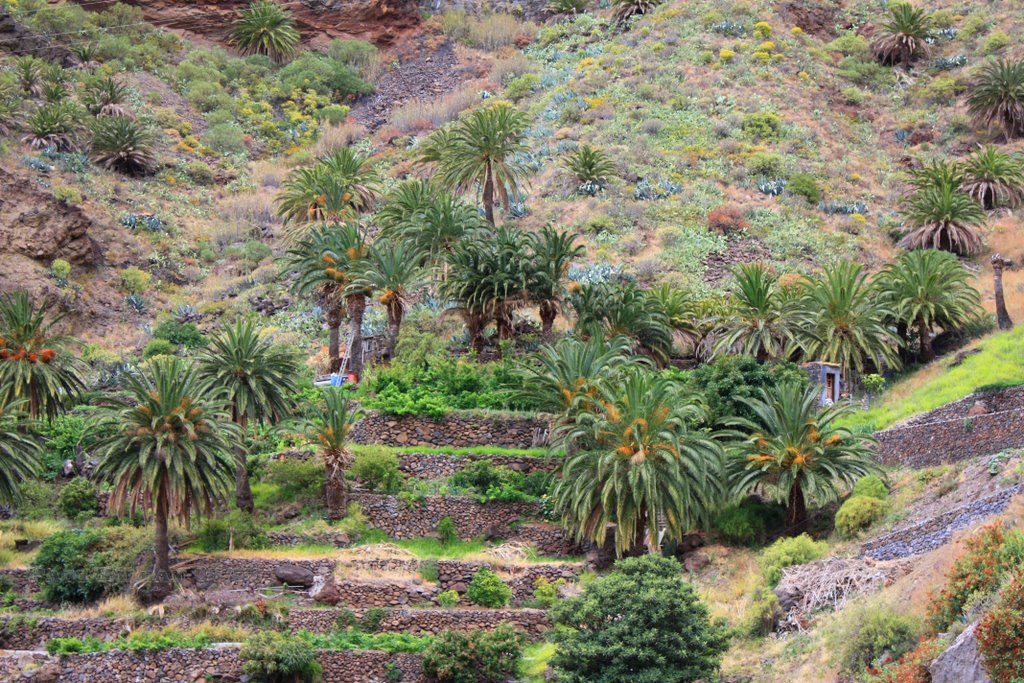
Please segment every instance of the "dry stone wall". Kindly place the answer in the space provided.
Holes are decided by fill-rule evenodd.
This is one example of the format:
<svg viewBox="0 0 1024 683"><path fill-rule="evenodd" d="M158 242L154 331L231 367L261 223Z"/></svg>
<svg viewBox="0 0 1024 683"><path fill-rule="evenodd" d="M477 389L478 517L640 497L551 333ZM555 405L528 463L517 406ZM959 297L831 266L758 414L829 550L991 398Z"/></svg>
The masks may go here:
<svg viewBox="0 0 1024 683"><path fill-rule="evenodd" d="M469 539L484 535L505 538L509 538L512 523L541 516L540 504L531 502L493 502L482 504L469 497L428 496L411 505L395 496L371 494L355 494L350 497L351 502L359 503L369 525L383 531L390 536L399 539L418 538L435 534L439 523L445 517L452 518L460 538Z"/></svg>
<svg viewBox="0 0 1024 683"><path fill-rule="evenodd" d="M427 609L402 608L386 610L377 630L389 632L408 632L416 634L435 634L447 629L466 631L471 630L490 630L504 623L509 623L530 635L537 636L551 626L545 611L536 609L481 609L473 608ZM315 633L327 633L337 629L338 619L343 612L337 609L296 609L289 612L289 626L293 631L306 630ZM359 618L363 610L352 610Z"/></svg>
<svg viewBox="0 0 1024 683"><path fill-rule="evenodd" d="M481 460L491 460L495 465L499 465L524 474L540 471L552 472L560 465L561 459L523 456L487 455L462 455L458 456L439 454L415 453L403 453L398 456L400 471L414 478L429 480L449 477L458 472L469 463Z"/></svg>
<svg viewBox="0 0 1024 683"><path fill-rule="evenodd" d="M397 446L463 447L486 446L496 446L514 448L527 448L546 445L549 426L547 420L536 418L491 417L465 413L450 413L438 420L425 416L398 416L377 412L370 412L353 427L352 440L357 443Z"/></svg>

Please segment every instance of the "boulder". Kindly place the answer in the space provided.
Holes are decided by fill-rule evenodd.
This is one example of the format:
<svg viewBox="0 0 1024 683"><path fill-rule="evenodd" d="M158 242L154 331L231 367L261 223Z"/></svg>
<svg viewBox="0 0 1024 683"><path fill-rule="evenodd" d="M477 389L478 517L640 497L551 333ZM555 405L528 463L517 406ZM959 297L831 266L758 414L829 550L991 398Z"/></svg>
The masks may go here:
<svg viewBox="0 0 1024 683"><path fill-rule="evenodd" d="M314 574L311 569L292 563L285 563L275 567L275 576L280 583L291 586L312 587L314 582Z"/></svg>
<svg viewBox="0 0 1024 683"><path fill-rule="evenodd" d="M929 667L932 683L991 683L984 669L982 657L978 647L976 636L977 622L975 622L956 638L952 645L935 659Z"/></svg>
<svg viewBox="0 0 1024 683"><path fill-rule="evenodd" d="M983 400L979 400L974 402L967 412L967 417L975 417L987 414L990 410L987 404Z"/></svg>
<svg viewBox="0 0 1024 683"><path fill-rule="evenodd" d="M328 574L322 577L315 577L313 587L310 594L314 601L319 604L336 605L342 601L342 596L334 578L333 574Z"/></svg>

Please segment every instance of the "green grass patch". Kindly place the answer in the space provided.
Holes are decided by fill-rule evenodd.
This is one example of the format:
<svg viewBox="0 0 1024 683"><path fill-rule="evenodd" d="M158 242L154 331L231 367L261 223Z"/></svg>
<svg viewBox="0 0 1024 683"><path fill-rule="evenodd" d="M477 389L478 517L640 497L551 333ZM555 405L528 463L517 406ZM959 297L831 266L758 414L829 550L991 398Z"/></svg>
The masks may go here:
<svg viewBox="0 0 1024 683"><path fill-rule="evenodd" d="M886 394L881 402L869 410L853 414L843 422L845 427L875 430L884 429L903 419L965 397L977 390L1003 388L1024 384L1024 365L1021 361L1021 349L1024 342L1024 327L1018 327L1010 331L993 335L978 343L981 352L967 357L959 366L952 367L953 358L944 359L940 364L929 366L897 382Z"/></svg>
<svg viewBox="0 0 1024 683"><path fill-rule="evenodd" d="M556 653L556 647L554 643L539 642L525 647L519 665L519 680L523 683L542 683L546 680L544 676L550 661Z"/></svg>

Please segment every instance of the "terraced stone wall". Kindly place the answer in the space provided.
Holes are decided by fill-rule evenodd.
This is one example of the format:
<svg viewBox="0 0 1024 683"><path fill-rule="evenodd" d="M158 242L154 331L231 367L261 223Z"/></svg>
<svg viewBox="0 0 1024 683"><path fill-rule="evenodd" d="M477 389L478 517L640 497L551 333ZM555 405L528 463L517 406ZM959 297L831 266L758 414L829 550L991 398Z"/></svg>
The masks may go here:
<svg viewBox="0 0 1024 683"><path fill-rule="evenodd" d="M402 446L459 447L492 446L515 448L527 448L546 445L549 425L546 420L535 418L515 418L480 416L473 414L452 413L439 420L426 416L396 416L378 412L369 412L352 430L352 440L357 443Z"/></svg>
<svg viewBox="0 0 1024 683"><path fill-rule="evenodd" d="M469 497L426 496L423 500L409 504L395 496L371 494L355 494L350 497L350 501L359 503L369 525L383 531L391 537L400 539L419 538L435 534L439 523L445 517L452 518L460 538L469 539L484 535L506 538L510 537L512 523L522 520L537 519L542 515L539 503L525 502L492 502L482 505Z"/></svg>
<svg viewBox="0 0 1024 683"><path fill-rule="evenodd" d="M1024 404L1019 408L990 413L945 418L937 421L892 428L874 434L878 440L878 457L883 464L910 468L919 468L954 462L980 456L991 455L1007 449L1024 447Z"/></svg>
<svg viewBox="0 0 1024 683"><path fill-rule="evenodd" d="M531 635L538 636L551 626L544 610L534 609L477 609L473 608L429 609L404 608L387 610L380 622L379 630L391 632L408 632L416 634L435 634L447 629L464 631L475 630L490 630L503 623L509 623ZM316 633L326 633L336 630L340 611L336 609L302 609L292 611L289 615L289 626L293 631L306 630ZM358 617L363 610L352 610Z"/></svg>

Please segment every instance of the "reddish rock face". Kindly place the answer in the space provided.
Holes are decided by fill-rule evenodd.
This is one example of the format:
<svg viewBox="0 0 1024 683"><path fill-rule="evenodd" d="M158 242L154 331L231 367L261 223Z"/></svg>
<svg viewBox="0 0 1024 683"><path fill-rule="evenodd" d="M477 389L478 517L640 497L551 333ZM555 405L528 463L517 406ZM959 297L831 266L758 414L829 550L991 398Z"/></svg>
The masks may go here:
<svg viewBox="0 0 1024 683"><path fill-rule="evenodd" d="M289 3L288 8L292 13L304 43L316 47L337 38L366 40L380 46L390 45L403 33L417 26L420 21L416 3L409 0L301 0L301 3ZM205 2L182 2L178 0L125 0L126 3L140 7L146 20L157 21L165 28L203 37L226 45L231 25L240 11L250 4L250 0L212 0ZM99 11L113 4L112 0L109 4L93 5L89 9Z"/></svg>

